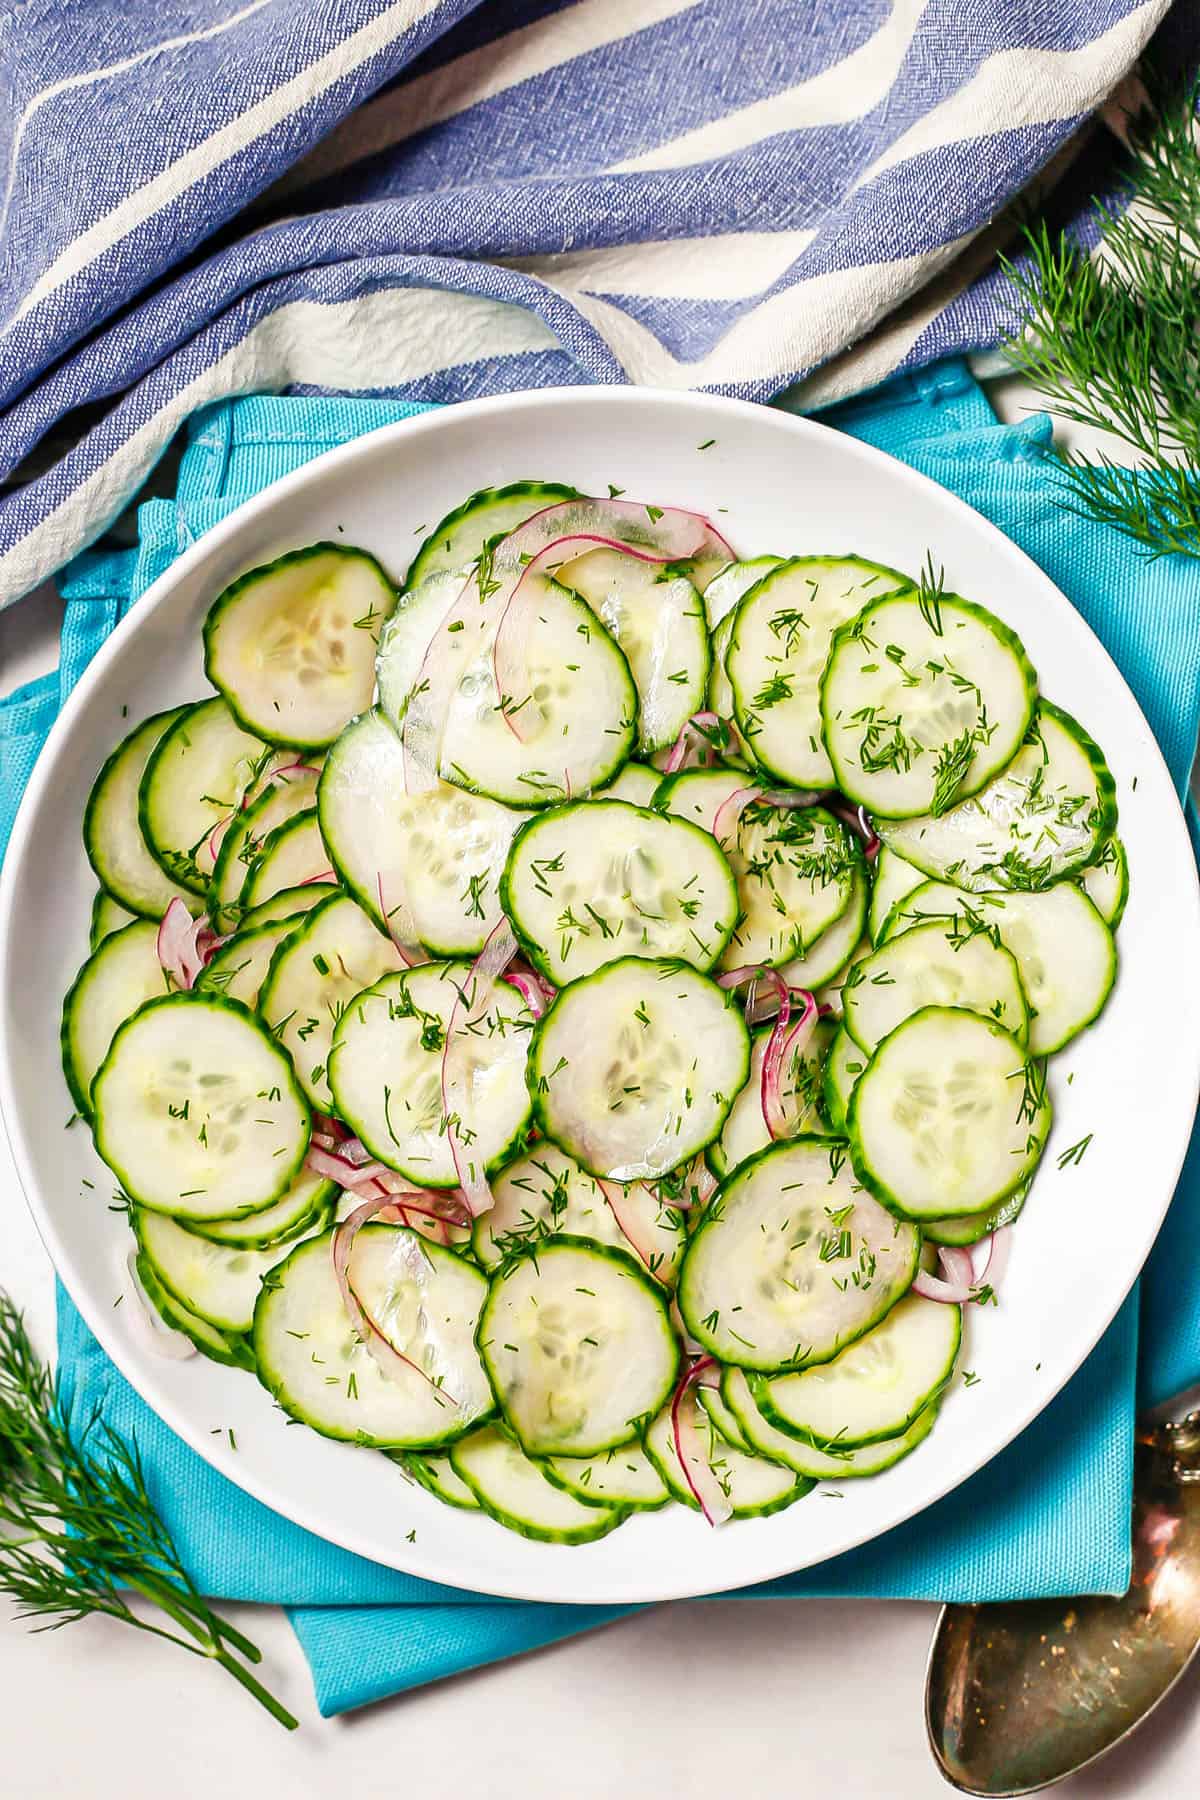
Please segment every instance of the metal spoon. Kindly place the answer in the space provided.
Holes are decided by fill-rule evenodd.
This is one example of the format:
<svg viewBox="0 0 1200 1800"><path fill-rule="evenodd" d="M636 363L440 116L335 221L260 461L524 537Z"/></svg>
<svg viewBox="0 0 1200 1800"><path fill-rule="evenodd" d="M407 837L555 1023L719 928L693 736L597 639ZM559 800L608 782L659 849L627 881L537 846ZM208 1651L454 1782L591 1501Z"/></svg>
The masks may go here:
<svg viewBox="0 0 1200 1800"><path fill-rule="evenodd" d="M984 1796L1023 1796L1057 1783L1103 1756L1129 1735L1169 1692L1200 1651L1200 1411L1174 1421L1139 1420L1135 1452L1132 1583L1126 1596L944 1606L934 1635L926 1681L926 1725L930 1746L946 1780L965 1793Z"/></svg>

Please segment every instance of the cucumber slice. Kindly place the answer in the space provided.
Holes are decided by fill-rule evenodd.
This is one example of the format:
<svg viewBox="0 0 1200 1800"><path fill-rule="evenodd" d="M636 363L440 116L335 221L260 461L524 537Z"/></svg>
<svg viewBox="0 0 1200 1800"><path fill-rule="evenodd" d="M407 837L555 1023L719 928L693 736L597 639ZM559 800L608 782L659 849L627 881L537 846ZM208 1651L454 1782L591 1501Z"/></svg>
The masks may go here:
<svg viewBox="0 0 1200 1800"><path fill-rule="evenodd" d="M962 1338L962 1310L908 1293L879 1324L825 1365L772 1378L752 1373L748 1378L749 1389L765 1418L777 1428L828 1453L901 1437L950 1381Z"/></svg>
<svg viewBox="0 0 1200 1800"><path fill-rule="evenodd" d="M213 1361L254 1372L255 1364L252 1349L246 1340L220 1330L193 1313L174 1297L160 1282L150 1261L140 1252L135 1260L138 1280L146 1296L166 1325L185 1334L198 1351Z"/></svg>
<svg viewBox="0 0 1200 1800"><path fill-rule="evenodd" d="M250 868L243 891L244 906L250 911L277 894L333 874L327 849L322 838L316 808L310 808L289 818L270 833Z"/></svg>
<svg viewBox="0 0 1200 1800"><path fill-rule="evenodd" d="M204 625L205 672L245 729L273 742L305 749L328 745L351 719L370 704L374 683L374 662L381 627L395 606L397 592L377 560L365 551L337 543L319 543L288 553L239 577L214 601Z"/></svg>
<svg viewBox="0 0 1200 1800"><path fill-rule="evenodd" d="M928 875L976 892L999 889L1039 890L1086 867L1098 858L1116 826L1115 784L1098 747L1078 723L1060 709L1043 699L1021 749L1008 767L978 795L938 817L927 816L903 821L876 820L877 828L888 844Z"/></svg>
<svg viewBox="0 0 1200 1800"><path fill-rule="evenodd" d="M154 858L174 881L202 896L208 893L217 855L212 840L216 828L238 813L244 796L281 754L241 727L224 699L219 696L182 709L149 754L139 788L138 815L142 835Z"/></svg>
<svg viewBox="0 0 1200 1800"><path fill-rule="evenodd" d="M789 558L747 591L737 607L725 660L738 728L753 759L777 780L793 786L822 788L833 785L833 773L823 741L818 687L835 630L884 593L912 588L908 578L893 569L854 557Z"/></svg>
<svg viewBox="0 0 1200 1800"><path fill-rule="evenodd" d="M467 961L425 964L384 978L358 996L341 1014L328 1058L328 1079L336 1109L377 1159L424 1187L454 1188L459 1182L446 1125L447 1114L455 1118L460 1139L476 1165L490 1171L510 1157L527 1129L531 1107L525 1072L532 1017L519 990L499 979L483 990ZM454 1060L452 1084L443 1091L443 1065L447 1028L461 992L469 996L471 1025L461 1016L456 1029L465 1042Z"/></svg>
<svg viewBox="0 0 1200 1800"><path fill-rule="evenodd" d="M149 1262L164 1288L185 1308L219 1330L242 1336L252 1328L255 1306L264 1276L290 1252L289 1243L256 1249L223 1245L196 1235L171 1218L135 1207L131 1211L131 1223L142 1253Z"/></svg>
<svg viewBox="0 0 1200 1800"><path fill-rule="evenodd" d="M762 1100L762 1066L773 1029L770 1024L753 1033L749 1078L735 1100L720 1137L707 1151L707 1162L718 1179L773 1142L764 1118ZM800 1056L790 1056L781 1073L781 1092L787 1123L786 1137L824 1134L825 1126L821 1111L823 1096L823 1063L836 1029L830 1021L821 1020Z"/></svg>
<svg viewBox="0 0 1200 1800"><path fill-rule="evenodd" d="M208 900L208 916L218 932L234 931L243 913L241 898L251 870L271 834L288 819L315 806L319 771L302 770L271 780L260 795L233 819L220 840Z"/></svg>
<svg viewBox="0 0 1200 1800"><path fill-rule="evenodd" d="M662 1292L625 1251L559 1235L493 1276L476 1337L497 1400L520 1445L528 1455L590 1456L627 1442L637 1432L639 1419L656 1412L675 1385L680 1353Z"/></svg>
<svg viewBox="0 0 1200 1800"><path fill-rule="evenodd" d="M336 883L310 883L278 892L245 914L240 923L239 932L244 933L265 924L300 918L324 901L338 895L340 890Z"/></svg>
<svg viewBox="0 0 1200 1800"><path fill-rule="evenodd" d="M852 1037L843 1022L837 1029L829 1048L823 1067L823 1097L825 1112L832 1130L839 1135L845 1135L850 1097L858 1078L866 1068L869 1058Z"/></svg>
<svg viewBox="0 0 1200 1800"><path fill-rule="evenodd" d="M263 1211L280 1199L296 1177L309 1147L310 1113L286 1057L244 1006L214 995L187 993L151 1000L120 1027L92 1086L96 1148L133 1201L151 1210L194 1219L232 1218Z"/></svg>
<svg viewBox="0 0 1200 1800"><path fill-rule="evenodd" d="M707 696L707 707L723 720L732 721L735 713L735 696L726 671L725 661L733 627L733 614L727 614L713 630L711 640L711 665Z"/></svg>
<svg viewBox="0 0 1200 1800"><path fill-rule="evenodd" d="M728 1177L707 1210L689 1244L677 1289L678 1306L689 1332L718 1359L769 1372L826 1362L880 1321L913 1282L921 1240L915 1226L901 1225L855 1183L842 1146L815 1137L802 1137L773 1146L746 1161Z"/></svg>
<svg viewBox="0 0 1200 1800"><path fill-rule="evenodd" d="M1099 1015L1116 979L1117 959L1113 935L1082 888L1068 881L1038 892L1003 892L969 895L947 883L927 882L912 892L894 909L884 930L887 941L910 934L912 920L937 919L960 955L969 952L977 941L997 941L1014 957L1030 1007L1029 1049L1038 1057L1059 1050Z"/></svg>
<svg viewBox="0 0 1200 1800"><path fill-rule="evenodd" d="M118 1028L148 1000L166 995L170 985L157 955L157 926L149 920L138 920L109 935L84 963L64 1000L61 1024L61 1043L64 1074L77 1110L86 1120L92 1117L91 1085Z"/></svg>
<svg viewBox="0 0 1200 1800"><path fill-rule="evenodd" d="M721 807L735 794L746 787L748 778L745 770L722 766L713 768L687 770L661 779L653 801L654 810L676 816L711 834Z"/></svg>
<svg viewBox="0 0 1200 1800"><path fill-rule="evenodd" d="M94 952L106 938L134 921L138 916L122 906L103 890L98 890L93 901L89 933L89 949Z"/></svg>
<svg viewBox="0 0 1200 1800"><path fill-rule="evenodd" d="M224 994L254 1010L276 949L300 924L300 916L240 931L217 951L195 981L193 990Z"/></svg>
<svg viewBox="0 0 1200 1800"><path fill-rule="evenodd" d="M556 986L563 986L621 957L677 958L703 970L710 968L728 944L738 917L738 891L731 868L712 837L682 820L620 802L595 799L542 812L523 826L513 841L501 883L500 900L531 960Z"/></svg>
<svg viewBox="0 0 1200 1800"><path fill-rule="evenodd" d="M645 754L673 743L690 716L704 708L710 669L710 654L703 599L688 577L615 550L600 549L579 557L558 571L558 579L586 602L624 651L638 691L639 714L638 745Z"/></svg>
<svg viewBox="0 0 1200 1800"><path fill-rule="evenodd" d="M697 1402L705 1413L717 1435L730 1445L748 1454L755 1454L735 1416L725 1402L719 1387L710 1387L697 1381L695 1388Z"/></svg>
<svg viewBox="0 0 1200 1800"><path fill-rule="evenodd" d="M236 1249L256 1250L292 1241L311 1225L324 1229L332 1222L330 1217L338 1192L337 1185L304 1169L281 1198L270 1208L241 1219L187 1220L185 1229L201 1238Z"/></svg>
<svg viewBox="0 0 1200 1800"><path fill-rule="evenodd" d="M789 1506L809 1493L815 1482L749 1451L735 1447L715 1428L707 1411L700 1414L699 1444L736 1518L766 1517ZM669 1406L652 1421L645 1438L646 1452L674 1498L696 1511L700 1507L684 1476L675 1441ZM689 1393L681 1404L696 1406L695 1393Z"/></svg>
<svg viewBox="0 0 1200 1800"><path fill-rule="evenodd" d="M1027 1178L1016 1191L996 1206L979 1213L937 1220L922 1220L922 1236L927 1246L941 1244L963 1246L974 1244L991 1233L1013 1223L1023 1209L1033 1178Z"/></svg>
<svg viewBox="0 0 1200 1800"><path fill-rule="evenodd" d="M926 1408L902 1435L852 1449L834 1452L822 1450L782 1431L767 1420L754 1401L747 1376L741 1369L729 1368L722 1377L722 1393L757 1453L774 1459L814 1481L856 1479L878 1474L910 1454L928 1435L936 1421L939 1408L935 1402Z"/></svg>
<svg viewBox="0 0 1200 1800"><path fill-rule="evenodd" d="M843 994L846 983L851 980L854 968L871 953L870 940L864 937L853 951L845 967L832 979L813 990L820 1007L829 1009L827 1015L841 1021L844 1014Z"/></svg>
<svg viewBox="0 0 1200 1800"><path fill-rule="evenodd" d="M89 796L83 820L83 839L86 855L106 894L135 915L159 919L173 898L182 898L194 914L200 910L190 891L171 879L148 849L139 820L139 789L147 763L165 734L187 709L180 707L154 715L133 730L117 747L102 766Z"/></svg>
<svg viewBox="0 0 1200 1800"><path fill-rule="evenodd" d="M882 1041L853 1091L848 1122L851 1160L861 1183L901 1218L938 1219L978 1212L1001 1201L1032 1174L1050 1131L1051 1113L1043 1069L1009 1032L970 1011L932 1006L913 1014Z"/></svg>
<svg viewBox="0 0 1200 1800"><path fill-rule="evenodd" d="M852 869L850 897L844 911L816 937L804 954L785 963L780 972L790 987L813 991L835 980L847 970L862 937L867 911L869 884L863 864L857 862Z"/></svg>
<svg viewBox="0 0 1200 1800"><path fill-rule="evenodd" d="M714 635L714 666L716 662L716 634L728 618L732 622L732 616L743 595L773 570L779 567L783 559L771 554L752 559L729 562L714 575L704 591L704 604L710 630Z"/></svg>
<svg viewBox="0 0 1200 1800"><path fill-rule="evenodd" d="M664 1187L635 1183L621 1190L618 1199L621 1224L597 1182L555 1145L546 1140L511 1163L493 1181L494 1207L475 1221L472 1237L473 1252L484 1269L492 1270L527 1252L534 1252L548 1236L565 1234L630 1251L631 1247L660 1282L671 1285L687 1241L683 1214L671 1204Z"/></svg>
<svg viewBox="0 0 1200 1800"><path fill-rule="evenodd" d="M404 753L399 736L377 710L364 715L345 730L326 758L318 802L322 834L334 865L345 884L382 929L388 929L384 906L392 913L392 926L402 938L409 931L435 955L475 955L501 916L499 883L513 835L527 815L446 783L412 796L405 791Z"/></svg>
<svg viewBox="0 0 1200 1800"><path fill-rule="evenodd" d="M670 1500L670 1491L642 1447L635 1441L588 1458L551 1456L542 1463L543 1472L554 1485L583 1501L636 1510L658 1510Z"/></svg>
<svg viewBox="0 0 1200 1800"><path fill-rule="evenodd" d="M595 797L607 800L619 800L638 807L649 807L662 781L660 772L648 764L631 761L626 763L618 775Z"/></svg>
<svg viewBox="0 0 1200 1800"><path fill-rule="evenodd" d="M272 1035L291 1059L302 1090L319 1110L329 1112L335 1106L325 1071L335 1027L352 999L385 976L407 967L399 953L351 898L339 894L317 905L277 949L259 995L259 1012Z"/></svg>
<svg viewBox="0 0 1200 1800"><path fill-rule="evenodd" d="M463 1510L480 1511L479 1503L473 1492L455 1472L448 1453L413 1452L394 1453L397 1465L423 1488L445 1503Z"/></svg>
<svg viewBox="0 0 1200 1800"><path fill-rule="evenodd" d="M579 497L575 489L561 485L528 480L497 488L487 488L475 493L438 523L421 544L408 570L404 588L408 593L435 574L460 571L476 559L488 541L507 534L540 510Z"/></svg>
<svg viewBox="0 0 1200 1800"><path fill-rule="evenodd" d="M1082 888L1112 932L1116 931L1127 903L1129 888L1129 874L1127 858L1121 840L1114 835L1107 841L1096 860L1084 868L1079 878Z"/></svg>
<svg viewBox="0 0 1200 1800"><path fill-rule="evenodd" d="M684 964L624 958L566 987L534 1029L528 1074L538 1126L594 1175L625 1181L654 1180L691 1159L718 1135L749 1069L749 1036L737 1005L720 988Z"/></svg>
<svg viewBox="0 0 1200 1800"><path fill-rule="evenodd" d="M745 806L737 822L735 841L722 843L737 879L743 916L721 961L724 967L761 963L782 964L809 953L821 935L848 911L854 899L854 876L861 864L861 857L847 830L833 815L819 807L788 809L756 801Z"/></svg>
<svg viewBox="0 0 1200 1800"><path fill-rule="evenodd" d="M266 1278L256 1307L252 1337L260 1379L284 1412L325 1436L377 1448L431 1448L452 1442L493 1410L493 1402L471 1337L487 1290L483 1278L466 1260L400 1227L367 1224L357 1235L348 1268L354 1291L381 1334L412 1367L383 1370L360 1341L343 1305L332 1266L332 1232L301 1242Z"/></svg>
<svg viewBox="0 0 1200 1800"><path fill-rule="evenodd" d="M884 818L908 819L927 814L939 817L983 788L1014 760L1029 725L1036 695L1036 676L1016 635L989 611L957 596L908 593L878 601L836 632L821 682L821 721L835 784L846 796Z"/></svg>
<svg viewBox="0 0 1200 1800"><path fill-rule="evenodd" d="M966 935L937 919L888 937L879 948L857 965L843 988L844 1023L853 1038L868 1054L903 1021L924 1007L965 1008L997 1022L1023 1046L1028 1041L1029 1011L1016 960L1009 951L985 933Z"/></svg>
<svg viewBox="0 0 1200 1800"><path fill-rule="evenodd" d="M868 916L868 930L872 943L877 945L883 937L885 925L893 908L926 879L922 871L906 861L886 844L881 844L874 863L874 872Z"/></svg>
<svg viewBox="0 0 1200 1800"><path fill-rule="evenodd" d="M637 691L624 654L585 602L538 571L529 571L531 628L523 651L529 690L517 695L499 696L492 655L498 619L484 606L457 633L442 632L438 652L449 660L447 687L453 696L441 738L438 767L443 780L508 804L532 807L557 803L606 783L630 756L637 732ZM390 648L379 658L379 696L384 716L402 730L410 692L391 668ZM522 738L504 717L520 711ZM406 657L405 675L410 679L411 657Z"/></svg>
<svg viewBox="0 0 1200 1800"><path fill-rule="evenodd" d="M625 1510L596 1505L558 1487L546 1475L543 1465L527 1457L503 1429L487 1426L453 1447L450 1457L454 1470L475 1495L482 1509L498 1523L528 1539L573 1546L602 1538L626 1520Z"/></svg>

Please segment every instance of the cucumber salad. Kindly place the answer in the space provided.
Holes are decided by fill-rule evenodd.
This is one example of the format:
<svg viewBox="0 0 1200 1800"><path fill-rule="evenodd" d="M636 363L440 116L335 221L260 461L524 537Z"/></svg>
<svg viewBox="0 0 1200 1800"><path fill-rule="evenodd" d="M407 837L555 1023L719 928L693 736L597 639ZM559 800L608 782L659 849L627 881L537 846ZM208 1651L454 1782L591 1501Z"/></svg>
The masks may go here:
<svg viewBox="0 0 1200 1800"><path fill-rule="evenodd" d="M133 1228L125 1287L139 1326L165 1355L201 1354L254 1374L286 1416L328 1437L383 1452L439 1499L542 1541L580 1545L674 1499L716 1524L785 1509L821 1482L868 1478L915 1450L935 1425L974 1306L995 1301L1012 1234L1051 1130L1047 1060L1097 1017L1112 986L1127 877L1110 771L1087 730L1047 697L1014 631L927 568L915 575L853 556L739 556L709 518L667 506L528 482L474 494L429 533L399 588L373 555L344 543L316 543L245 574L214 599L203 630L208 695L138 722L99 770L83 820L84 846L98 882L89 955L63 1004L65 1077Z"/></svg>

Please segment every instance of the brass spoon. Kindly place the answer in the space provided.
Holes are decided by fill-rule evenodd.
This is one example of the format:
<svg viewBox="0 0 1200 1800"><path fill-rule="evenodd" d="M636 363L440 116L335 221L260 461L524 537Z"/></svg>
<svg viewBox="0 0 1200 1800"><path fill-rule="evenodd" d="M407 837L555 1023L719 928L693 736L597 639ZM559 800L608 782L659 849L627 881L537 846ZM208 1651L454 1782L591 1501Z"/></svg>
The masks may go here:
<svg viewBox="0 0 1200 1800"><path fill-rule="evenodd" d="M1132 1583L1125 1596L944 1606L934 1635L926 1681L926 1725L930 1746L946 1780L965 1793L983 1796L1023 1796L1057 1783L1103 1756L1132 1732L1165 1697L1200 1650L1200 1411L1172 1423L1140 1419L1135 1450Z"/></svg>

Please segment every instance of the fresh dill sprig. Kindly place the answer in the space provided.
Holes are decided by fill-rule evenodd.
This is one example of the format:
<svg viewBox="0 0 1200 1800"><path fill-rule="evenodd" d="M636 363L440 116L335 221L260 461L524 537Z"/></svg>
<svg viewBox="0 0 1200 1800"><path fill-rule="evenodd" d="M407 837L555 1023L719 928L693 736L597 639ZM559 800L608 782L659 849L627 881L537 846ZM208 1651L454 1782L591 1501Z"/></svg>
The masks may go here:
<svg viewBox="0 0 1200 1800"><path fill-rule="evenodd" d="M53 1629L89 1615L106 1615L220 1664L284 1727L295 1730L298 1722L244 1666L261 1662L260 1650L210 1608L187 1575L171 1536L149 1499L138 1450L93 1414L81 1423L72 1419L56 1383L33 1349L20 1314L0 1291L0 1591L18 1603L20 1617L44 1620L36 1629ZM133 1610L133 1595L150 1604L175 1630Z"/></svg>
<svg viewBox="0 0 1200 1800"><path fill-rule="evenodd" d="M1134 467L1065 450L1055 451L1069 510L1110 525L1156 556L1176 553L1200 558L1200 411L1195 404L1200 382L1200 145L1194 127L1200 88L1195 82L1183 93L1160 92L1150 111L1130 127L1133 156L1126 210L1100 209L1103 246L1097 258L1043 226L1026 231L1029 267L1004 262L1024 315L1022 335L1007 347L1011 362L1063 418L1114 435L1136 454Z"/></svg>

